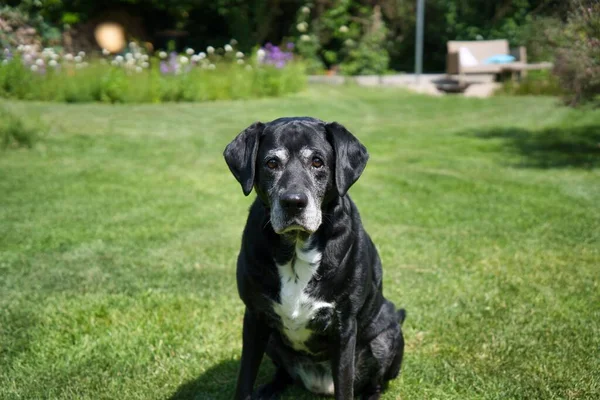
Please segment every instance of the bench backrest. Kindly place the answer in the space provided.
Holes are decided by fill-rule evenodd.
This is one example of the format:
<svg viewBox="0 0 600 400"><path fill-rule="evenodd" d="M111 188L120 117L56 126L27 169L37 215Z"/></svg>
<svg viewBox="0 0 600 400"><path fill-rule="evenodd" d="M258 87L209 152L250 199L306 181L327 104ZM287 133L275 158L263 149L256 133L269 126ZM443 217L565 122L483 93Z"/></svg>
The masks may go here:
<svg viewBox="0 0 600 400"><path fill-rule="evenodd" d="M506 55L510 53L508 40L482 40L480 41L449 41L447 44L447 49L448 53L458 53L460 48L463 47L467 48L480 63L492 56L499 55Z"/></svg>

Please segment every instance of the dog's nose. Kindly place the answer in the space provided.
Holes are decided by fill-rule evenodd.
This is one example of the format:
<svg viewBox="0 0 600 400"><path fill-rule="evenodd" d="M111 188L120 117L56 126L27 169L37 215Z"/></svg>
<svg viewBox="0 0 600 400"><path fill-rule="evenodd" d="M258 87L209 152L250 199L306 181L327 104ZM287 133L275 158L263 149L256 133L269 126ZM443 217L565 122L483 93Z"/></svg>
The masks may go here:
<svg viewBox="0 0 600 400"><path fill-rule="evenodd" d="M281 204L284 209L289 212L298 212L302 210L307 206L308 202L308 197L306 194L298 193L284 193L280 198Z"/></svg>

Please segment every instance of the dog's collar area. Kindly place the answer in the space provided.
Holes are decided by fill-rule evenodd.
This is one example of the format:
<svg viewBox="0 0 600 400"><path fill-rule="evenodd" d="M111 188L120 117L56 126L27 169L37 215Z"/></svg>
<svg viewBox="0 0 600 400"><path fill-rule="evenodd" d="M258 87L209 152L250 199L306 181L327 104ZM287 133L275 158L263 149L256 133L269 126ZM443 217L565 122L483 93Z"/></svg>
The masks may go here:
<svg viewBox="0 0 600 400"><path fill-rule="evenodd" d="M303 230L298 229L298 230L288 231L279 235L287 241L295 245L296 248L304 249L308 243L311 237L311 233L309 233Z"/></svg>

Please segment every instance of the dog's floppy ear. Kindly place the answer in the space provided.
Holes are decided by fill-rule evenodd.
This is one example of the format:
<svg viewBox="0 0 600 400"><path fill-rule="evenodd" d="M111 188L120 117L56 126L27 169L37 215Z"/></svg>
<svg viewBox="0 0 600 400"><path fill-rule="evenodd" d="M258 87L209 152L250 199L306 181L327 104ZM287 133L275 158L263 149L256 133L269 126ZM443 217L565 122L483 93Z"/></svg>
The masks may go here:
<svg viewBox="0 0 600 400"><path fill-rule="evenodd" d="M348 190L356 181L362 173L365 167L369 157L367 150L358 140L355 136L350 133L345 127L336 122L326 124L327 138L334 148L335 156L335 182L338 193L340 197L344 196Z"/></svg>
<svg viewBox="0 0 600 400"><path fill-rule="evenodd" d="M256 156L257 158L259 143L259 139L264 129L265 125L260 122L255 122L243 131L230 143L226 147L223 154L226 162L231 172L241 185L244 195L248 196L252 190L254 183Z"/></svg>

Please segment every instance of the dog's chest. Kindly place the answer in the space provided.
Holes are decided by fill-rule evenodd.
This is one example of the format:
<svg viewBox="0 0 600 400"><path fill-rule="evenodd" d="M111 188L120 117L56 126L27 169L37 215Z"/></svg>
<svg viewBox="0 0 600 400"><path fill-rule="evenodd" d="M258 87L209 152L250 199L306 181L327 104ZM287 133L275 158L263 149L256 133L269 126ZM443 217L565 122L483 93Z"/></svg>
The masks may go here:
<svg viewBox="0 0 600 400"><path fill-rule="evenodd" d="M323 309L333 309L334 305L311 296L307 291L310 282L316 273L321 261L321 254L316 250L305 250L296 247L296 252L291 261L282 265L277 265L280 278L280 302L273 302L273 310L279 317L281 321L281 330L295 350L311 351L306 347L306 342L312 334L312 330L308 327Z"/></svg>

